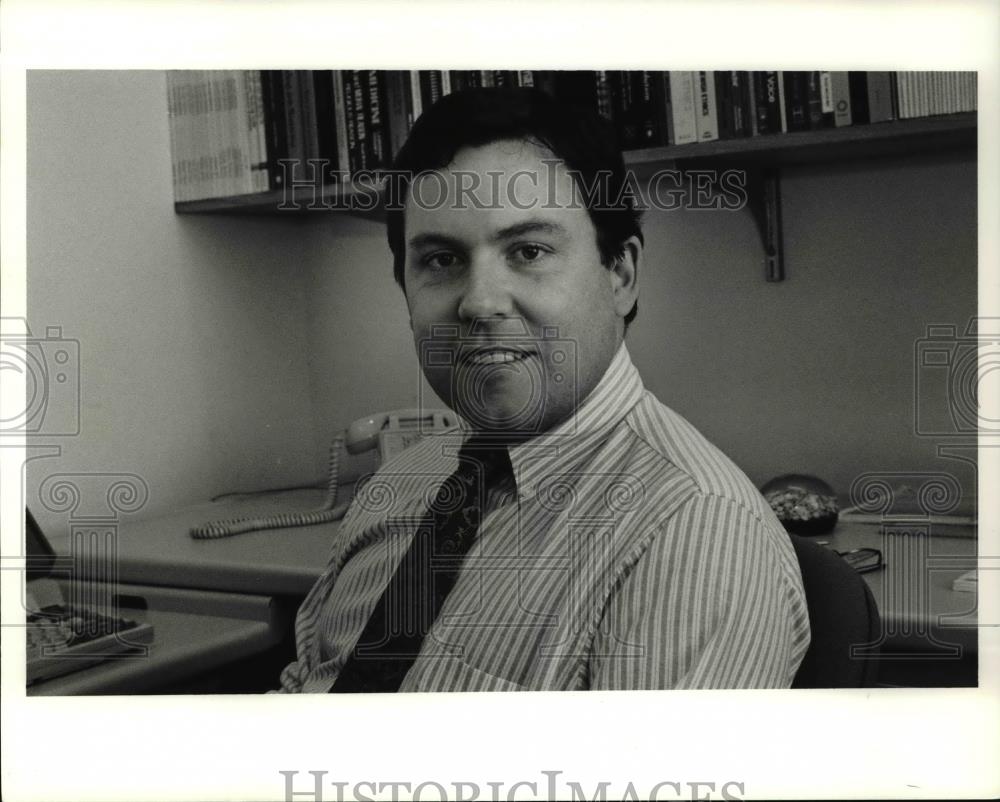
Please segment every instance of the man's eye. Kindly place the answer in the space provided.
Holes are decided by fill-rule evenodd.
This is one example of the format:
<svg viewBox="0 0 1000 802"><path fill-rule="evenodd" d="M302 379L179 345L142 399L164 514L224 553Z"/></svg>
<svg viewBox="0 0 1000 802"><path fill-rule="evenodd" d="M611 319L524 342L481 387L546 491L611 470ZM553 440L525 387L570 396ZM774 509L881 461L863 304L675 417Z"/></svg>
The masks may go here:
<svg viewBox="0 0 1000 802"><path fill-rule="evenodd" d="M425 257L421 260L424 266L436 269L447 269L453 267L457 262L457 258L455 254L448 252L436 252Z"/></svg>
<svg viewBox="0 0 1000 802"><path fill-rule="evenodd" d="M539 261L547 252L542 246L534 244L520 245L513 252L516 260L523 263L531 263Z"/></svg>

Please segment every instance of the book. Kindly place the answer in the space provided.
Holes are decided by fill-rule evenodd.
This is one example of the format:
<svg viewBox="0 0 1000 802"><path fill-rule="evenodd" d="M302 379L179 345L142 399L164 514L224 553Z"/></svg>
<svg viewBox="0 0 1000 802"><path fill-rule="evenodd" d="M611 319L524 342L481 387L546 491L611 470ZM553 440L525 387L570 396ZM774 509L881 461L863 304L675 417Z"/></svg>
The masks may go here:
<svg viewBox="0 0 1000 802"><path fill-rule="evenodd" d="M869 120L868 97L866 73L858 71L849 71L848 76L848 83L852 120L853 124L867 124Z"/></svg>
<svg viewBox="0 0 1000 802"><path fill-rule="evenodd" d="M791 132L808 130L810 126L808 90L806 73L801 71L784 71L783 76L785 126L784 124L783 131Z"/></svg>
<svg viewBox="0 0 1000 802"><path fill-rule="evenodd" d="M788 132L787 99L787 95L784 71L777 71L778 110L780 123L779 131L783 133Z"/></svg>
<svg viewBox="0 0 1000 802"><path fill-rule="evenodd" d="M350 172L350 143L346 107L344 71L336 70L331 72L331 79L333 99L333 124L336 140L336 157L337 171L342 174Z"/></svg>
<svg viewBox="0 0 1000 802"><path fill-rule="evenodd" d="M615 103L622 104L626 102L620 96L620 85L613 90L612 85L612 77L607 71L595 71L593 75L594 85L594 96L598 113L610 121L615 121ZM615 75L616 83L620 83L620 79ZM620 110L617 117L623 117ZM621 139L621 132L618 133Z"/></svg>
<svg viewBox="0 0 1000 802"><path fill-rule="evenodd" d="M830 76L830 93L833 106L834 122L835 127L851 126L853 122L848 73L844 71L831 71Z"/></svg>
<svg viewBox="0 0 1000 802"><path fill-rule="evenodd" d="M674 144L680 145L696 142L698 138L695 116L695 100L694 73L690 71L670 71L669 76L669 88L675 138Z"/></svg>
<svg viewBox="0 0 1000 802"><path fill-rule="evenodd" d="M412 124L412 105L409 95L409 75L407 71L391 70L385 73L386 121L388 133L389 160L394 160L405 142ZM452 83L453 87L457 84L453 78Z"/></svg>
<svg viewBox="0 0 1000 802"><path fill-rule="evenodd" d="M781 105L779 73L775 71L764 71L752 73L754 89L756 112L755 116L758 134L764 135L782 132L781 115Z"/></svg>
<svg viewBox="0 0 1000 802"><path fill-rule="evenodd" d="M420 117L423 110L422 95L422 91L419 71L414 70L409 72L410 80L410 104L412 109L413 121Z"/></svg>
<svg viewBox="0 0 1000 802"><path fill-rule="evenodd" d="M732 85L730 72L720 70L714 72L718 139L732 139L734 135L734 119L732 105Z"/></svg>
<svg viewBox="0 0 1000 802"><path fill-rule="evenodd" d="M714 71L697 71L695 75L695 116L697 141L713 141L719 138L718 120L714 76Z"/></svg>
<svg viewBox="0 0 1000 802"><path fill-rule="evenodd" d="M369 169L386 168L388 161L387 153L389 149L387 133L383 118L384 90L384 83L379 70L368 70L363 73L365 114L365 123L368 136L366 143L366 163Z"/></svg>
<svg viewBox="0 0 1000 802"><path fill-rule="evenodd" d="M299 85L300 81L299 71L287 70L281 72L284 102L284 125L287 148L286 158L291 161L290 170L285 174L288 179L297 180L304 177L303 171L306 148L305 138L302 126L302 93Z"/></svg>
<svg viewBox="0 0 1000 802"><path fill-rule="evenodd" d="M661 138L661 145L671 145L675 143L675 136L672 109L669 72L661 71L656 74L656 84L658 99L656 108L660 110Z"/></svg>
<svg viewBox="0 0 1000 802"><path fill-rule="evenodd" d="M748 71L731 71L729 75L731 93L730 98L733 136L738 138L751 136L751 127L752 107L750 77Z"/></svg>
<svg viewBox="0 0 1000 802"><path fill-rule="evenodd" d="M819 71L805 72L808 126L811 129L820 129L826 127L829 119L824 116L823 102L820 75Z"/></svg>
<svg viewBox="0 0 1000 802"><path fill-rule="evenodd" d="M349 106L355 138L355 145L351 154L351 174L369 168L369 134L366 122L365 86L367 82L365 72L360 70L354 70L349 72L351 77L350 89L351 93L351 102Z"/></svg>
<svg viewBox="0 0 1000 802"><path fill-rule="evenodd" d="M303 180L309 181L314 178L318 181L322 179L322 173L314 174L314 161L320 158L319 129L316 107L316 101L314 79L314 71L297 71L300 96L299 106L301 116L300 121L303 143L303 160L301 171Z"/></svg>
<svg viewBox="0 0 1000 802"><path fill-rule="evenodd" d="M284 172L279 163L280 160L286 158L288 153L285 130L284 89L281 71L262 71L262 87L265 101L266 137L270 190L279 189L284 186Z"/></svg>
<svg viewBox="0 0 1000 802"><path fill-rule="evenodd" d="M251 122L251 134L254 139L252 168L254 172L254 192L263 192L269 189L270 182L266 141L266 119L262 75L260 71L247 71L246 83L249 99Z"/></svg>

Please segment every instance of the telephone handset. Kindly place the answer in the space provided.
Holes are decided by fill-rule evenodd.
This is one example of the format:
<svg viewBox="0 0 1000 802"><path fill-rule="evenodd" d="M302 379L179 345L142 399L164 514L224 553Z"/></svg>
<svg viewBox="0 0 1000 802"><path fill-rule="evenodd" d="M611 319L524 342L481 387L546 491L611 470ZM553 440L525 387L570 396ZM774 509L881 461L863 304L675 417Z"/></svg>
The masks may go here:
<svg viewBox="0 0 1000 802"><path fill-rule="evenodd" d="M345 431L345 443L348 453L357 455L377 447L379 463L391 459L430 432L455 428L458 424L458 417L449 410L436 410L403 409L381 413L355 420Z"/></svg>
<svg viewBox="0 0 1000 802"><path fill-rule="evenodd" d="M330 448L327 495L321 508L313 511L289 513L263 517L211 522L191 530L190 535L196 539L214 539L252 531L310 525L339 520L347 511L349 500L337 504L338 486L341 476L342 451L354 456L374 451L374 467L394 457L423 437L434 432L452 429L458 426L458 418L452 411L444 409L425 410L415 409L402 409L372 415L357 419L342 433L335 438Z"/></svg>

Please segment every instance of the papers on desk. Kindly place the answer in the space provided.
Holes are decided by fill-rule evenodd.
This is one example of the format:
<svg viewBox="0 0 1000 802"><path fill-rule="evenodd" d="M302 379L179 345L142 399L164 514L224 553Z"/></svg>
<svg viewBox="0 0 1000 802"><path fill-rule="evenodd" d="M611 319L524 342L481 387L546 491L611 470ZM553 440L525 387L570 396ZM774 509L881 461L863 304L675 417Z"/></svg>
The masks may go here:
<svg viewBox="0 0 1000 802"><path fill-rule="evenodd" d="M973 592L977 592L978 586L977 570L973 569L966 572L954 580L952 584L952 589L956 591Z"/></svg>

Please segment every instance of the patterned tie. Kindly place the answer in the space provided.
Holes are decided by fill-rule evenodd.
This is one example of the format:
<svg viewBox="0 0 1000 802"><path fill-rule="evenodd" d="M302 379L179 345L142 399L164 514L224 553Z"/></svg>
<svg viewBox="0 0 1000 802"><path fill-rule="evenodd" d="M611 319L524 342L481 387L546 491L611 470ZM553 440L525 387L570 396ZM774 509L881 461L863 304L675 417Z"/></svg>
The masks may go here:
<svg viewBox="0 0 1000 802"><path fill-rule="evenodd" d="M475 539L482 518L482 506L490 488L513 474L507 447L474 435L460 450L458 469L445 480L373 611L355 647L331 689L330 693L396 692L415 661L424 640L456 580L464 558Z"/></svg>

